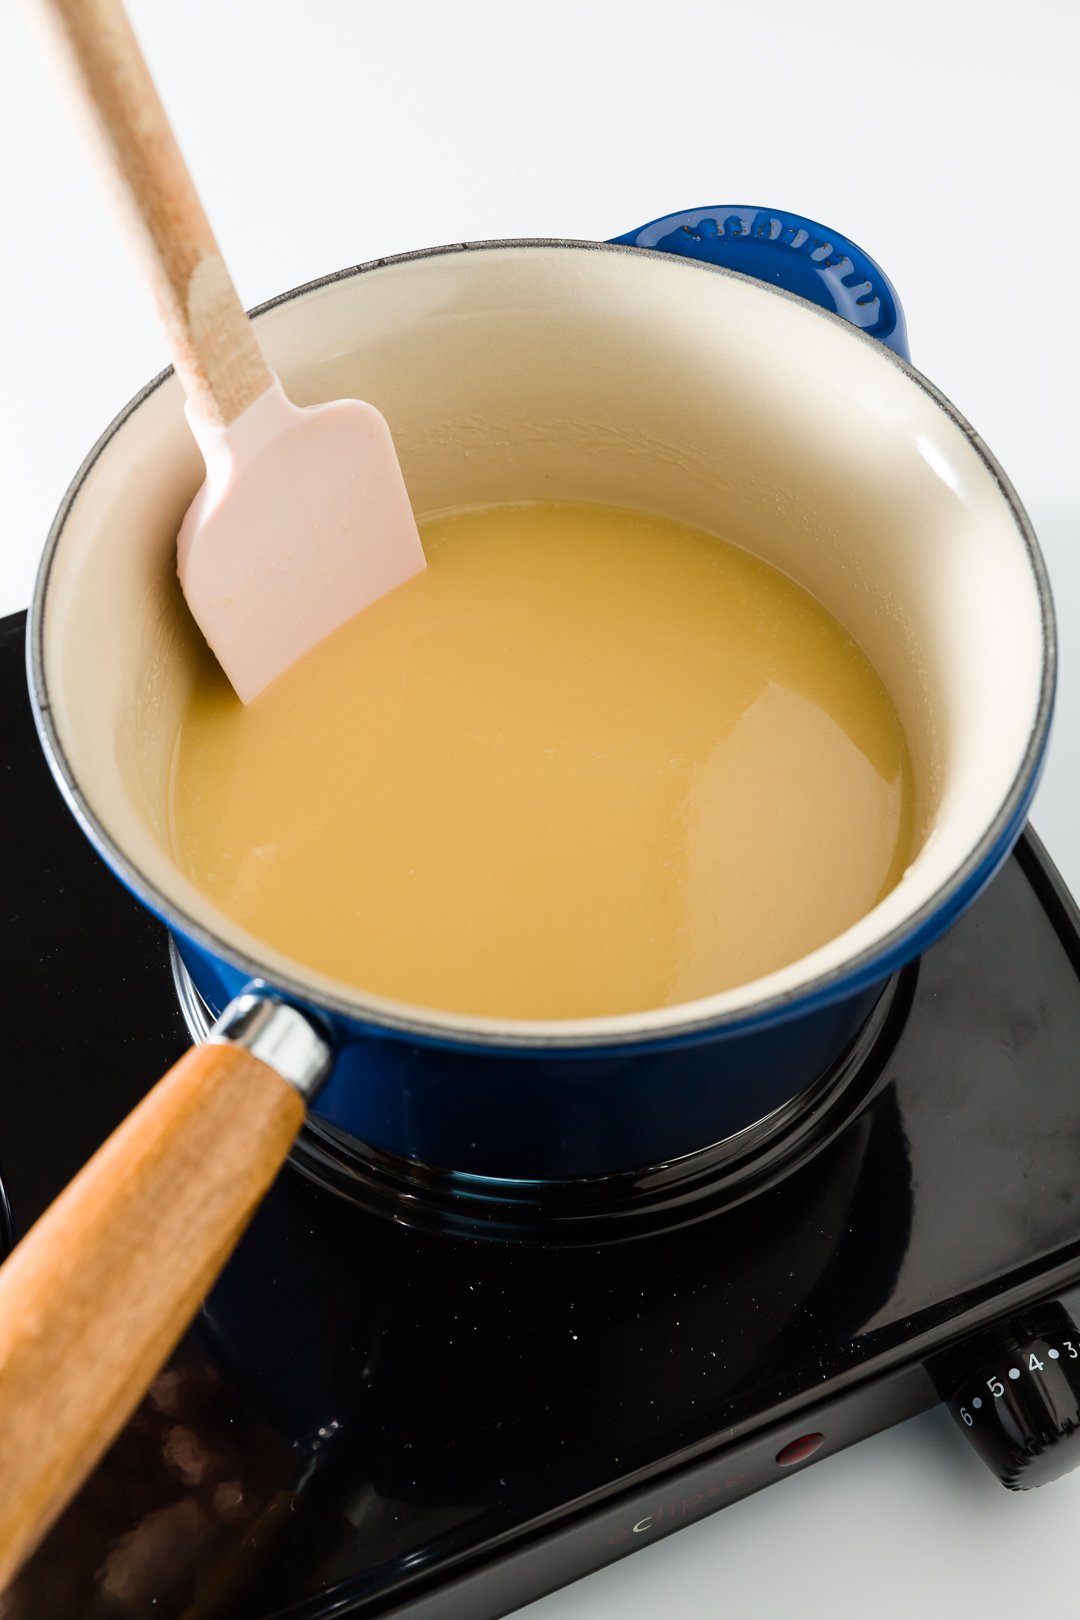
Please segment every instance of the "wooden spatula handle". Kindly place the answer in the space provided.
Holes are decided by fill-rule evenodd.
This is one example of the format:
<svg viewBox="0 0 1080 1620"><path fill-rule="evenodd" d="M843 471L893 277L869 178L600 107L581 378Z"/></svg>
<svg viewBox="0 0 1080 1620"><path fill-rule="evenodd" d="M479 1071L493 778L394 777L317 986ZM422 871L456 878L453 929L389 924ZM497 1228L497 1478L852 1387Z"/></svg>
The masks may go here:
<svg viewBox="0 0 1080 1620"><path fill-rule="evenodd" d="M92 117L144 249L175 366L194 408L211 423L227 425L265 391L272 378L227 270L125 12L120 0L28 0L31 11L39 14L69 67Z"/></svg>
<svg viewBox="0 0 1080 1620"><path fill-rule="evenodd" d="M0 1592L72 1496L130 1414L193 1315L289 1151L305 1113L303 1097L277 1070L241 1046L210 1044L184 1055L121 1125L0 1266Z"/></svg>

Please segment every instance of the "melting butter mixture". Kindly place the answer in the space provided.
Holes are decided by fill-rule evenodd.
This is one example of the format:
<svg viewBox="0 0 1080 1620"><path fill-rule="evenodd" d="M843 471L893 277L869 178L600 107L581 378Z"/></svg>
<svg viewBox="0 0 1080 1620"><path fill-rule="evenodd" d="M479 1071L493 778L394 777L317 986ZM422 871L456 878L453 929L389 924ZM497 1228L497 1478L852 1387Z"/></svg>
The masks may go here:
<svg viewBox="0 0 1080 1620"><path fill-rule="evenodd" d="M229 916L292 959L365 992L464 1014L548 1020L641 1011L705 996L767 973L821 945L868 911L896 884L912 851L914 793L902 726L879 676L845 630L801 586L741 549L666 519L600 506L540 503L463 510L420 525L429 568L335 633L245 708L208 655L177 737L171 808L175 855L196 885Z"/></svg>

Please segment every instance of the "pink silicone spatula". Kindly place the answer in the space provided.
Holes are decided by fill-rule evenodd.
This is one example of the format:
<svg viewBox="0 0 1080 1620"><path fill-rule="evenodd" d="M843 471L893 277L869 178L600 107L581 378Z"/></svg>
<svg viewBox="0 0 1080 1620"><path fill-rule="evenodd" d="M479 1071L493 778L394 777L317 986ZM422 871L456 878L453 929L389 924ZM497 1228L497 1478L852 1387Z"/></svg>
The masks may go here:
<svg viewBox="0 0 1080 1620"><path fill-rule="evenodd" d="M92 114L147 263L173 360L186 393L188 421L206 463L206 477L183 522L178 541L178 572L190 610L241 699L248 701L328 633L425 567L423 550L388 425L375 406L352 398L300 409L289 401L265 359L233 285L120 0L33 0Z"/></svg>

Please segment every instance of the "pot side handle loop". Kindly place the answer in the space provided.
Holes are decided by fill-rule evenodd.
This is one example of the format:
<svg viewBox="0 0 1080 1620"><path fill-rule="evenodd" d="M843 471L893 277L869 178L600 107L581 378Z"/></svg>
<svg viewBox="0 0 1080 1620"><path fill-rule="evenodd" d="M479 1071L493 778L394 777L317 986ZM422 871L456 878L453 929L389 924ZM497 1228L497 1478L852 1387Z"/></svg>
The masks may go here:
<svg viewBox="0 0 1080 1620"><path fill-rule="evenodd" d="M904 314L897 293L882 268L851 240L799 215L758 207L719 205L670 214L610 240L616 243L673 253L737 271L797 295L838 315L906 360L910 360Z"/></svg>
<svg viewBox="0 0 1080 1620"><path fill-rule="evenodd" d="M304 1119L306 1104L330 1069L331 1049L313 1025L287 1005L247 992L229 1006L203 1045L185 1054L151 1090L11 1252L0 1272L0 1593L55 1520L130 1415L195 1312L281 1167Z"/></svg>

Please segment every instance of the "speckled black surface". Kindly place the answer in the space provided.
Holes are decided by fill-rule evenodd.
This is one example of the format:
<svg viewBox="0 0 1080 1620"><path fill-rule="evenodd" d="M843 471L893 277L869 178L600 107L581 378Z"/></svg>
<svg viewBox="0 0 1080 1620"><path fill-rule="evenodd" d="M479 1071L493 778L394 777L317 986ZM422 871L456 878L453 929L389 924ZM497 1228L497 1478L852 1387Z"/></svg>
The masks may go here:
<svg viewBox="0 0 1080 1620"><path fill-rule="evenodd" d="M670 1233L600 1246L554 1247L415 1231L353 1206L286 1169L172 1365L8 1596L5 1620L377 1615L484 1620L771 1480L779 1445L812 1428L827 1433L822 1455L936 1400L923 1357L1008 1310L1080 1285L1079 953L1073 913L1028 840L977 906L919 965L909 1009L871 1101L813 1160L739 1207ZM21 615L0 624L3 805L2 947L9 1055L0 1092L0 1170L20 1232L185 1043L160 930L107 873L71 821L38 753L24 692Z"/></svg>

